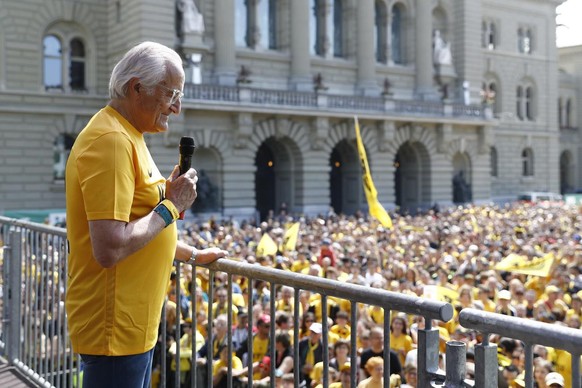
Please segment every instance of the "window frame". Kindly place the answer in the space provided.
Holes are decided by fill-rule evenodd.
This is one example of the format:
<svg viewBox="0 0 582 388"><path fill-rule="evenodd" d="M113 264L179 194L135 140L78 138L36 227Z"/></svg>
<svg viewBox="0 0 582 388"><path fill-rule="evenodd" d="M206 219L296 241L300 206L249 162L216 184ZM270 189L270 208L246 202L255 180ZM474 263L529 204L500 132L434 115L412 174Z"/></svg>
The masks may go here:
<svg viewBox="0 0 582 388"><path fill-rule="evenodd" d="M41 51L42 73L40 77L44 90L48 92L59 92L87 93L92 90L95 84L96 80L93 52L94 52L94 42L80 26L65 21L61 21L54 24L45 30L42 36L41 43ZM46 58L45 53L45 41L48 36L53 36L59 40L61 45L61 52L60 69L61 86L47 86L45 62ZM74 56L72 50L75 41L78 41L82 46L82 51L85 56ZM72 72L75 65L77 65L76 75L78 70L82 73L81 80L74 85L75 76Z"/></svg>

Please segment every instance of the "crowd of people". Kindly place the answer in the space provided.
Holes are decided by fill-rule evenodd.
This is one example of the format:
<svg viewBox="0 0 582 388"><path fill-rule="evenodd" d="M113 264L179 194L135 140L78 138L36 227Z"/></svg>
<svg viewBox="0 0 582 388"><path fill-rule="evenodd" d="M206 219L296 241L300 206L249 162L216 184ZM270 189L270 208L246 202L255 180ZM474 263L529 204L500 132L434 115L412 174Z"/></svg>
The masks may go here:
<svg viewBox="0 0 582 388"><path fill-rule="evenodd" d="M332 213L318 217L292 217L284 212L260 224L212 221L188 225L181 231L180 239L198 247L216 246L228 251L230 259L423 297L442 296L454 306L455 314L451 322L439 323L441 366L445 370L445 343L452 338L467 343L467 379L474 377L473 349L482 339L478 333L459 326L458 311L468 307L580 329L582 312L582 215L579 208L560 204L541 206L515 204L503 207L470 205L440 211L435 209L415 216L394 215L392 229L388 230L363 214L348 217ZM300 292L299 343L299 365L293 365L293 288L278 285L275 315L269 309L271 293L268 282L254 281L250 287L245 277L233 277L233 327L227 327L227 275L215 273L214 301L208 300L208 270L198 266L195 279L189 266L181 266L180 279L172 278L172 285L180 281L179 296L170 285L166 310L168 347L166 355L170 360L180 345L182 383L188 387L193 352L199 366L213 360L213 386L226 386L227 346L228 330L232 330L232 371L236 381L245 387L251 363L254 386L270 386L270 362L275 362L277 386L293 386L293 370L298 367L304 387L317 387L323 383L321 295L304 291ZM384 311L378 306L358 305L358 322L350 322L351 303L331 296L328 301L329 313L329 381L332 387L350 387L351 330L357 330L358 387L382 386L383 366ZM424 328L423 318L392 311L390 326L390 359L391 387L416 387L416 350L418 329ZM563 350L536 345L534 349L534 373L536 387L571 387L571 355ZM524 345L518 340L492 335L490 341L498 345L499 386L524 387ZM496 265L512 253L530 260L552 256L553 261L548 277L497 270ZM256 256L257 245L266 232L281 249L274 255ZM295 222L301 223L295 249L284 250L285 231ZM252 361L248 359L248 314L253 315ZM275 354L269 355L270 325L276 325ZM214 341L208 344L207 321L213 319ZM174 325L178 319L181 324L183 338L175 339ZM191 292L195 288L196 312L190 311ZM193 334L196 348L191 348Z"/></svg>

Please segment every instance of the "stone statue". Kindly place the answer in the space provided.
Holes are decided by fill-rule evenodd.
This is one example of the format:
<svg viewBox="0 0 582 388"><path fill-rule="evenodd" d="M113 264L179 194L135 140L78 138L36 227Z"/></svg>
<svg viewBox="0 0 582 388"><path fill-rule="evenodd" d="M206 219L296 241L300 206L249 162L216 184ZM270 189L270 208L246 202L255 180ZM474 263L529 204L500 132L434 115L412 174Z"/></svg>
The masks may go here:
<svg viewBox="0 0 582 388"><path fill-rule="evenodd" d="M182 13L182 21L181 19L182 32L186 34L189 33L203 33L205 29L204 24L203 15L199 12L194 0L177 0L177 6L178 10Z"/></svg>
<svg viewBox="0 0 582 388"><path fill-rule="evenodd" d="M460 170L454 175L452 180L453 188L453 203L464 203L468 202L472 200L472 192L471 185L468 184L465 179L463 170Z"/></svg>
<svg viewBox="0 0 582 388"><path fill-rule="evenodd" d="M452 65L452 57L450 47L450 43L444 41L440 34L440 32L438 29L434 31L433 42L433 63L436 65Z"/></svg>

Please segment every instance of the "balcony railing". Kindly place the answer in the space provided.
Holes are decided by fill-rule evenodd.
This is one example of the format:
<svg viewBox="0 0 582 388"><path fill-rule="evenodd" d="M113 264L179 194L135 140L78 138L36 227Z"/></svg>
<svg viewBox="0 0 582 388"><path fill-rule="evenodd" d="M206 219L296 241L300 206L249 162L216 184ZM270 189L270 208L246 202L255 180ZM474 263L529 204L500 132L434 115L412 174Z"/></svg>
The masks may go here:
<svg viewBox="0 0 582 388"><path fill-rule="evenodd" d="M485 109L480 105L469 105L445 103L436 101L404 100L394 99L390 96L363 96L330 94L319 92L310 92L253 88L243 86L234 86L186 84L184 89L185 97L185 102L220 103L244 107L268 107L280 109L299 109L326 110L334 112L344 112L350 115L360 112L381 114L390 113L395 115L445 117L479 120L486 119Z"/></svg>

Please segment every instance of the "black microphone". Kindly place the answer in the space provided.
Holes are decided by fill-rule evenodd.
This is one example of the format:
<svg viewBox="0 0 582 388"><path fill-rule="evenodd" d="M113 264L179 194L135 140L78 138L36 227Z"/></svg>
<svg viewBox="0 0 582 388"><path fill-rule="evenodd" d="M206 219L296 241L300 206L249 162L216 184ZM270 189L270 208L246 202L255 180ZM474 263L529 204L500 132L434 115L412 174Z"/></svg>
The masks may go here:
<svg viewBox="0 0 582 388"><path fill-rule="evenodd" d="M180 175L182 175L188 171L191 167L192 163L192 156L196 147L195 146L194 139L191 137L185 136L180 139L179 152L180 155L179 160L179 165ZM184 212L181 212L179 219L184 220Z"/></svg>

